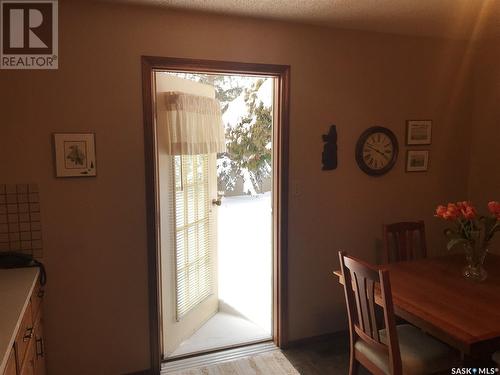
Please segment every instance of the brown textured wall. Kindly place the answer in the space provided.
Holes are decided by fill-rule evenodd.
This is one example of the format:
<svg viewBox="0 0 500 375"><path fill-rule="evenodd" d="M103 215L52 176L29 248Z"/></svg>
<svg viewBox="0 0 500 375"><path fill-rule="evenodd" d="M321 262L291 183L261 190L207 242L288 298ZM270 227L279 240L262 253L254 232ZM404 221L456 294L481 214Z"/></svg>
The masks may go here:
<svg viewBox="0 0 500 375"><path fill-rule="evenodd" d="M498 47L500 39L484 41L477 49L473 72L472 120L471 125L472 134L471 163L469 178L469 188L470 198L482 212L486 212L486 205L488 201L495 200L500 201L500 154L499 150L500 142L500 51ZM500 253L500 236L497 235L490 250Z"/></svg>
<svg viewBox="0 0 500 375"><path fill-rule="evenodd" d="M341 248L370 261L376 260L382 222L426 219L431 253L443 252L442 225L432 218L433 207L440 201L465 198L467 190L469 99L464 94L466 68L465 43L348 31L269 21L174 12L160 9L60 1L60 68L56 71L0 71L0 177L5 182L35 181L40 185L45 239L44 260L47 265L49 280L45 310L49 374L118 374L147 368L149 362L144 171L140 55L152 55L283 64L292 65L290 157L289 279L290 339L295 339L344 329L345 317L342 292L330 272L338 266L336 251ZM54 179L51 145L51 132L96 131L98 177L85 179ZM390 127L399 138L401 153L395 169L382 178L367 177L355 166L354 145L362 131L373 124ZM406 119L434 119L429 173L404 173L405 154L404 137ZM322 173L320 162L322 147L321 136L333 122L339 127L339 169Z"/></svg>

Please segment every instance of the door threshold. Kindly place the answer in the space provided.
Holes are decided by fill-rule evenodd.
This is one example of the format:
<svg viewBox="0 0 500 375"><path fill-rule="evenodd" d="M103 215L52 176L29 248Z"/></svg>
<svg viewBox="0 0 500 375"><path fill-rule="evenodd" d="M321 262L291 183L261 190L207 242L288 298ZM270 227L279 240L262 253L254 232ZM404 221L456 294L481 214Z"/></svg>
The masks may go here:
<svg viewBox="0 0 500 375"><path fill-rule="evenodd" d="M164 375L169 374L175 371L180 371L197 367L210 365L222 362L226 362L241 358L277 350L278 348L271 339L263 342L244 344L238 347L232 346L231 347L218 349L211 352L194 353L187 356L166 359L168 360L162 363L161 374Z"/></svg>

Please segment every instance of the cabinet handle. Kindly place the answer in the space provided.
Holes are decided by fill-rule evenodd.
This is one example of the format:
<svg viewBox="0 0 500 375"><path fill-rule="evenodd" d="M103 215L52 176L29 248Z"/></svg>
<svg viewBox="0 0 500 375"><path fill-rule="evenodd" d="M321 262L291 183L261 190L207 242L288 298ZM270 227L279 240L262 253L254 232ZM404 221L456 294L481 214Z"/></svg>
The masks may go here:
<svg viewBox="0 0 500 375"><path fill-rule="evenodd" d="M43 338L38 338L40 339L36 339L36 358L43 358L44 356L44 343Z"/></svg>
<svg viewBox="0 0 500 375"><path fill-rule="evenodd" d="M26 342L30 340L33 336L33 327L31 327L26 329L25 334L23 338L23 342Z"/></svg>

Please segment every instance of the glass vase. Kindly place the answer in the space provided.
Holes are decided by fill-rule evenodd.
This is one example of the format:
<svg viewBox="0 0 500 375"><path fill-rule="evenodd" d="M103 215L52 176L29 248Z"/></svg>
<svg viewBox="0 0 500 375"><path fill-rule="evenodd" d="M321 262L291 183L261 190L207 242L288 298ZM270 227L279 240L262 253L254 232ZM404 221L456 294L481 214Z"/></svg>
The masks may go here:
<svg viewBox="0 0 500 375"><path fill-rule="evenodd" d="M485 258L487 253L487 248L478 244L465 244L466 258L467 264L463 271L463 276L467 279L480 282L486 280L488 273L483 267Z"/></svg>

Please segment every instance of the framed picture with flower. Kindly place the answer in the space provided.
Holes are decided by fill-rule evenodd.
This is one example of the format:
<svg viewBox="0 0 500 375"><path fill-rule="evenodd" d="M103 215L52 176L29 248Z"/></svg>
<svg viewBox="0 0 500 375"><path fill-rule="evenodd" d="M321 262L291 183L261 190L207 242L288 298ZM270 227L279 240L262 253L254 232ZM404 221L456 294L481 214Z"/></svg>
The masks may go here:
<svg viewBox="0 0 500 375"><path fill-rule="evenodd" d="M407 122L406 141L407 145L430 145L432 140L432 120L408 120Z"/></svg>
<svg viewBox="0 0 500 375"><path fill-rule="evenodd" d="M424 172L428 170L429 158L429 150L407 150L407 157L406 172Z"/></svg>
<svg viewBox="0 0 500 375"><path fill-rule="evenodd" d="M56 177L87 177L96 176L95 133L55 133L53 136L55 163Z"/></svg>

